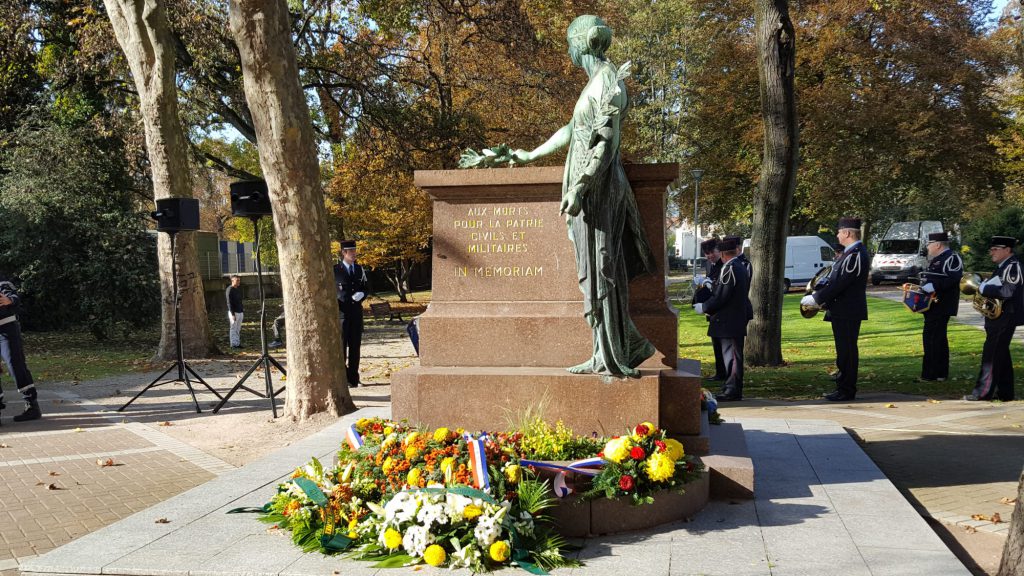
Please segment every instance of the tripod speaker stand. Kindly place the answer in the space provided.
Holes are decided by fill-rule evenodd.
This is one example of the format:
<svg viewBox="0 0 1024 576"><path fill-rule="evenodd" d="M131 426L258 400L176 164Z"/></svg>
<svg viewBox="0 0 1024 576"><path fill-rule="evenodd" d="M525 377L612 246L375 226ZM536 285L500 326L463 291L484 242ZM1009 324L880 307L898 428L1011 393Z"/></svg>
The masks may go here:
<svg viewBox="0 0 1024 576"><path fill-rule="evenodd" d="M186 361L183 354L180 324L180 295L178 291L178 281L176 255L176 236L178 232L197 230L199 222L197 200L184 198L157 199L157 211L150 214L158 221L157 230L168 233L171 245L172 265L172 296L174 300L176 358L175 362L130 400L116 410L121 412L147 391L155 387L170 383L183 382L190 392L197 413L202 413L189 376L190 375L220 399L221 395L196 373ZM177 369L176 379L161 381L168 373Z"/></svg>
<svg viewBox="0 0 1024 576"><path fill-rule="evenodd" d="M260 331L261 355L213 410L216 414L239 389L243 389L261 398L269 399L274 419L277 415L275 398L285 390L283 386L275 392L271 375L271 364L286 376L286 369L274 358L269 354L266 334L265 313L265 295L260 258L260 238L259 221L262 216L271 214L271 210L265 181L243 181L232 183L231 190L232 211L234 215L248 217L253 223L255 238L254 257L258 281L260 301ZM261 367L263 372L265 391L259 392L245 385L246 380Z"/></svg>

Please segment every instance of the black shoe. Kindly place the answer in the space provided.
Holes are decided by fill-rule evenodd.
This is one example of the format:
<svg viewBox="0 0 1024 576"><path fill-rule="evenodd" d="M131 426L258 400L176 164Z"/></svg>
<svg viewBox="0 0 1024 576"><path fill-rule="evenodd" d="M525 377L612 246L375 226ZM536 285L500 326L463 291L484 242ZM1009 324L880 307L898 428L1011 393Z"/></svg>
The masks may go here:
<svg viewBox="0 0 1024 576"><path fill-rule="evenodd" d="M276 340L269 343L268 344L268 348L280 348L284 347L284 343L282 341Z"/></svg>
<svg viewBox="0 0 1024 576"><path fill-rule="evenodd" d="M963 396L962 400L965 401L973 402L980 401L986 401L987 399L982 398L974 394L971 394Z"/></svg>
<svg viewBox="0 0 1024 576"><path fill-rule="evenodd" d="M741 393L733 391L729 391L731 392L724 393L720 395L716 395L715 398L718 402L731 402L740 401L743 399Z"/></svg>
<svg viewBox="0 0 1024 576"><path fill-rule="evenodd" d="M360 386L361 384L361 382L355 382L353 383L349 383L348 387L349 386L351 388L355 388Z"/></svg>
<svg viewBox="0 0 1024 576"><path fill-rule="evenodd" d="M32 402L21 415L14 416L13 420L16 422L22 422L40 419L42 415L39 406L37 402Z"/></svg>
<svg viewBox="0 0 1024 576"><path fill-rule="evenodd" d="M824 395L824 399L831 402L840 402L853 401L855 398L855 394L850 394L837 391L832 392L832 393Z"/></svg>

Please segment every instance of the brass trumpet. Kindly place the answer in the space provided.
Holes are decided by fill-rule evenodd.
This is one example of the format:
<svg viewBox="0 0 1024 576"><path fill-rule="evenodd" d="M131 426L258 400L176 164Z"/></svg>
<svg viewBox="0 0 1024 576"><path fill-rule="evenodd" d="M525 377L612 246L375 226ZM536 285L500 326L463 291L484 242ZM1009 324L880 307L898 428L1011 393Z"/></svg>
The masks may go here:
<svg viewBox="0 0 1024 576"><path fill-rule="evenodd" d="M813 294L814 291L821 288L827 284L828 278L832 270L832 266L826 266L818 271L813 278L809 280L805 288L805 296ZM800 304L800 312L803 317L809 319L814 317L821 310L821 306L815 305L811 306Z"/></svg>
<svg viewBox="0 0 1024 576"><path fill-rule="evenodd" d="M972 304L974 309L987 319L996 319L1002 314L1002 300L994 298L983 296L980 290L980 286L982 279L978 273L968 275L964 275L960 282L960 290L964 294L972 297Z"/></svg>

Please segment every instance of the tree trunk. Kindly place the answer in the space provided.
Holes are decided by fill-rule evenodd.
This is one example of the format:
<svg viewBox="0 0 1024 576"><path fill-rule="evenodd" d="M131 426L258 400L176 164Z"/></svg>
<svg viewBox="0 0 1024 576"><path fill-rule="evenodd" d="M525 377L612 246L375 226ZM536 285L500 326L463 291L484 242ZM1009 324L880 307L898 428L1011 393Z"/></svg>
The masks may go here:
<svg viewBox="0 0 1024 576"><path fill-rule="evenodd" d="M798 129L794 86L795 66L795 39L793 26L789 17L787 0L757 0L756 39L758 47L761 106L764 129L763 161L759 185L755 195L751 244L754 271L751 292L754 317L745 349L747 361L752 365L779 365L783 363L781 347L781 330L786 239L789 232L789 218L796 182L798 147Z"/></svg>
<svg viewBox="0 0 1024 576"><path fill-rule="evenodd" d="M174 45L161 3L156 0L104 0L116 38L126 56L139 96L155 198L180 197L193 197L188 144L178 116L174 60L175 56ZM211 339L202 282L193 233L180 233L176 240L180 300L180 322L185 355L189 357L205 357L217 350ZM161 281L162 311L161 341L153 359L176 359L175 317L172 290L172 267L169 237L160 233L158 241L159 272Z"/></svg>
<svg viewBox="0 0 1024 576"><path fill-rule="evenodd" d="M1017 498L1010 525L997 576L1019 576L1024 573L1024 472L1022 472L1018 487Z"/></svg>
<svg viewBox="0 0 1024 576"><path fill-rule="evenodd" d="M285 413L294 419L302 419L319 412L339 414L356 409L347 388L330 249L329 230L310 115L300 84L287 7L282 0L232 0L229 4L230 27L241 56L244 89L256 130L260 163L269 188L278 249L288 338L288 380Z"/></svg>

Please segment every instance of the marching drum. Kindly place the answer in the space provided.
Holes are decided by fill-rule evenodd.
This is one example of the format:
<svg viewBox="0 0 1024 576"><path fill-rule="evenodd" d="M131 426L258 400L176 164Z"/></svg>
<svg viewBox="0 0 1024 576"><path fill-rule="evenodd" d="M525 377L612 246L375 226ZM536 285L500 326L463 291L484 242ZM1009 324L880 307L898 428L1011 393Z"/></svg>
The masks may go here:
<svg viewBox="0 0 1024 576"><path fill-rule="evenodd" d="M929 310L932 305L938 300L933 293L924 292L918 284L906 283L902 285L903 293L903 303L910 312L917 313L923 313Z"/></svg>

